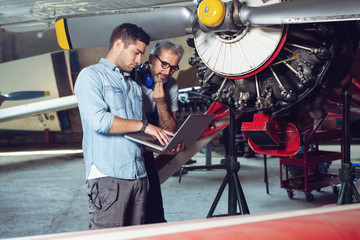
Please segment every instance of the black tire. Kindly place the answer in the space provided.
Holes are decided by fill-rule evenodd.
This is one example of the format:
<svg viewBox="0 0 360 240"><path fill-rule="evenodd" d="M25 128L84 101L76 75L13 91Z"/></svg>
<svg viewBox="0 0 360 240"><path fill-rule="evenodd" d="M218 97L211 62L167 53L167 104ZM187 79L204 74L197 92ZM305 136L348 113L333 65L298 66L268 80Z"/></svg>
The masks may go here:
<svg viewBox="0 0 360 240"><path fill-rule="evenodd" d="M308 192L306 193L305 193L307 201L309 201L310 202L314 200L314 195L312 193Z"/></svg>
<svg viewBox="0 0 360 240"><path fill-rule="evenodd" d="M294 193L293 195L293 190L289 189L287 189L288 198L291 199L293 199Z"/></svg>

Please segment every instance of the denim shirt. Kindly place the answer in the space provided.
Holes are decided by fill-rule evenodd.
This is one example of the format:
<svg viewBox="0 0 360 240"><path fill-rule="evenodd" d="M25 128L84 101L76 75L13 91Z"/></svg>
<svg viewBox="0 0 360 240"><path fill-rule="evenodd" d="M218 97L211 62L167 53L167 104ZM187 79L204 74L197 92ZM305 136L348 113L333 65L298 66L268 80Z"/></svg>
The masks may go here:
<svg viewBox="0 0 360 240"><path fill-rule="evenodd" d="M127 73L122 74L117 66L106 59L102 58L99 63L83 69L80 73L76 81L75 88L75 92L78 102L83 130L83 150L86 167L86 179L88 176L93 163L99 171L107 176L124 179L132 179L146 177L146 172L142 155L143 150L142 146L125 138L123 134L110 134L109 131L113 123L115 116L125 119L143 120L142 105L142 93L139 85L129 78Z"/></svg>

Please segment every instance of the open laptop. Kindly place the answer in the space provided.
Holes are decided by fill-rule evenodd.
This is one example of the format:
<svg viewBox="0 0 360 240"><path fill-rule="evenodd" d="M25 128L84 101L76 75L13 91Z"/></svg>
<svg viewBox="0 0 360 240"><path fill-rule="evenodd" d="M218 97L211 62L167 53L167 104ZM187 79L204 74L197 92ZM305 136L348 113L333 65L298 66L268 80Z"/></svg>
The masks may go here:
<svg viewBox="0 0 360 240"><path fill-rule="evenodd" d="M215 114L190 114L175 134L167 145L161 145L159 141L151 136L145 133L139 133L141 132L125 134L125 137L131 140L144 145L155 149L161 151L169 151L175 148L180 143L183 141L185 142L185 148L190 148L197 140L211 122L215 116Z"/></svg>

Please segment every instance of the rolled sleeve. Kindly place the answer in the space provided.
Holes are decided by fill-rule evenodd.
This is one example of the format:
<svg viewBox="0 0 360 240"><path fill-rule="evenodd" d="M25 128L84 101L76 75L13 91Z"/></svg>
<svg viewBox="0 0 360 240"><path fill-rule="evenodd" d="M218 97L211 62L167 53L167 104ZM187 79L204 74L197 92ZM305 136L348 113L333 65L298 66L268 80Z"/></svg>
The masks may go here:
<svg viewBox="0 0 360 240"><path fill-rule="evenodd" d="M90 68L84 68L80 73L77 79L75 86L75 94L77 98L80 111L82 117L88 124L90 128L97 132L102 133L108 133L114 121L115 115L109 112L109 108L103 98L103 83L99 75Z"/></svg>

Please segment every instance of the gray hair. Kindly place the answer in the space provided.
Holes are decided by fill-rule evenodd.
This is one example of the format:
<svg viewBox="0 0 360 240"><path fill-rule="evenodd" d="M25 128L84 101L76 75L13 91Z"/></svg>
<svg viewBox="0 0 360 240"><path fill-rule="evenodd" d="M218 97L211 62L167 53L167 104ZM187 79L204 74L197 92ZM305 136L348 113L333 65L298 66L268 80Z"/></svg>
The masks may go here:
<svg viewBox="0 0 360 240"><path fill-rule="evenodd" d="M184 50L182 46L181 45L171 41L167 40L158 40L153 46L151 50L151 54L156 55L154 54L159 55L162 49L163 50L170 50L176 55L179 57L179 62L183 56L184 52Z"/></svg>

